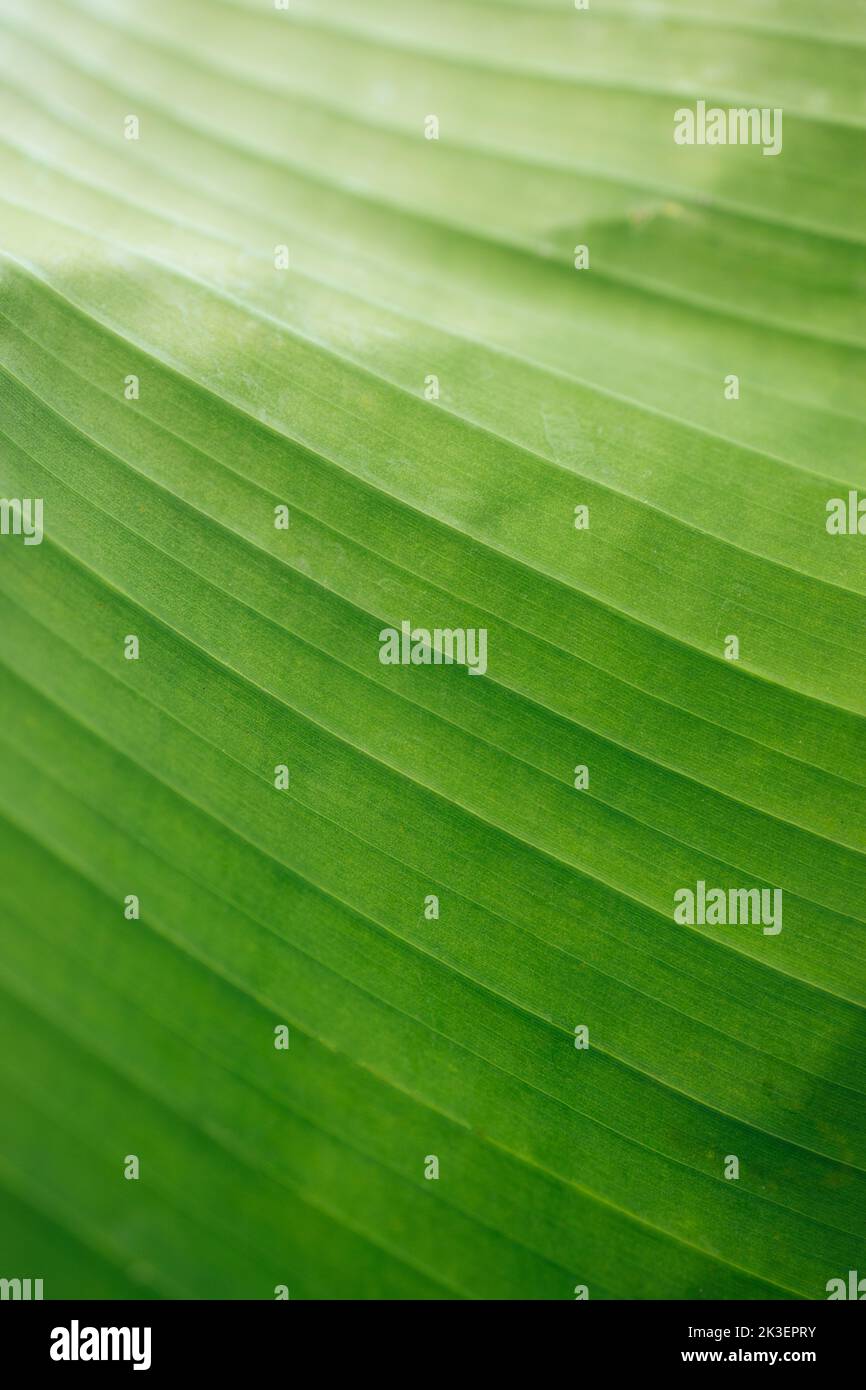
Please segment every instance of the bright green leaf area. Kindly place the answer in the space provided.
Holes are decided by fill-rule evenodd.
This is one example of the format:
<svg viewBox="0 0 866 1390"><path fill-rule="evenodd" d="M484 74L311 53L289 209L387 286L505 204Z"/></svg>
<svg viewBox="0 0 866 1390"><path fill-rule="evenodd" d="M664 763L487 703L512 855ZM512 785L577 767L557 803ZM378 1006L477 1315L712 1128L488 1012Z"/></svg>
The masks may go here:
<svg viewBox="0 0 866 1390"><path fill-rule="evenodd" d="M42 544L0 534L0 1277L43 1277L46 1297L274 1298L454 1299L669 1298L824 1298L827 1280L866 1266L866 536L828 533L827 501L865 487L866 7L858 0L595 0L582 12L568 0L293 0L288 13L263 0L0 0L0 497L45 499ZM696 103L783 109L784 147L676 145L673 112ZM406 620L421 628L486 628L488 667L381 664L379 632ZM711 887L782 890L783 927L676 921L673 894L702 880Z"/></svg>

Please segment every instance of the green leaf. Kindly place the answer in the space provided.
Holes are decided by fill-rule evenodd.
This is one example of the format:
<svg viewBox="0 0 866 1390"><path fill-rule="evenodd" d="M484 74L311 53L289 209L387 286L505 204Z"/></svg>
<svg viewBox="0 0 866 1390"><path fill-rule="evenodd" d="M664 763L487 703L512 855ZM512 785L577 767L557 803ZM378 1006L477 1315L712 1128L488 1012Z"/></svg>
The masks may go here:
<svg viewBox="0 0 866 1390"><path fill-rule="evenodd" d="M541 3L293 1L288 13L263 0L0 0L0 496L44 499L43 542L0 534L0 1048L2 1276L42 1277L47 1297L294 1298L574 1298L824 1298L828 1279L866 1270L866 930L866 540L827 532L827 501L863 487L865 15L857 0ZM783 149L675 144L674 111L697 102L784 110ZM405 621L418 628L487 631L487 666L381 663L381 632ZM782 892L783 923L677 921L676 893L698 886Z"/></svg>

